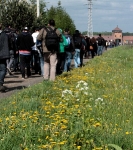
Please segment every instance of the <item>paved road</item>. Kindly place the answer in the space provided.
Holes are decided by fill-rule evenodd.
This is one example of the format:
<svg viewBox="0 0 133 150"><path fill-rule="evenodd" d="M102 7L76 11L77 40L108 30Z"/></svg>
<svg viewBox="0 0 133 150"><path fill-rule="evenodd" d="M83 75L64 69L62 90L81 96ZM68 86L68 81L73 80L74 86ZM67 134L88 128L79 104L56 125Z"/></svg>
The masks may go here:
<svg viewBox="0 0 133 150"><path fill-rule="evenodd" d="M43 81L43 77L39 75L32 75L30 78L24 79L23 80L19 72L17 73L15 73L11 76L6 76L4 86L5 86L9 89L5 92L4 93L0 93L0 99L8 97L19 90L23 89L24 88L28 87Z"/></svg>
<svg viewBox="0 0 133 150"><path fill-rule="evenodd" d="M39 75L33 75L29 78L25 79L22 79L21 76L20 72L16 72L18 73L15 73L11 76L6 76L5 79L4 87L5 85L8 89L9 90L3 93L0 92L0 101L2 98L6 98L10 96L14 93L21 89L26 88L35 84L39 83L43 81L43 77ZM85 63L90 59L84 59L84 63ZM74 64L72 59L72 65Z"/></svg>

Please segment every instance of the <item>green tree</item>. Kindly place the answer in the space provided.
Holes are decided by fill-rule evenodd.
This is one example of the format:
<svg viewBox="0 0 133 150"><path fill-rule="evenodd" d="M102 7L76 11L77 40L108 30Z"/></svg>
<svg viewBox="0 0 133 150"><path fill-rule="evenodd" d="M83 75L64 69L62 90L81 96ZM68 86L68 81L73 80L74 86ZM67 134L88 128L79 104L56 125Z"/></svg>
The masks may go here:
<svg viewBox="0 0 133 150"><path fill-rule="evenodd" d="M33 23L33 26L36 27L40 27L45 25L48 21L46 16L47 14L46 6L46 2L43 1L45 0L41 0L39 1L40 5L39 3L40 7L39 6L40 10L39 9L40 14L39 17L35 17L35 19ZM34 0L30 0L30 4L32 5L32 9L33 8L36 13L37 11L37 7L36 2L38 1ZM37 13L36 14L37 16Z"/></svg>
<svg viewBox="0 0 133 150"><path fill-rule="evenodd" d="M5 5L6 1L7 0L0 0L0 22L1 20L2 13L3 5Z"/></svg>
<svg viewBox="0 0 133 150"><path fill-rule="evenodd" d="M12 27L19 30L23 30L21 29L25 26L32 27L33 23L35 19L35 12L33 8L32 8L30 4L25 1L15 0L10 0L6 2L2 9L2 13L1 20L2 24L5 25L10 24L11 26Z"/></svg>
<svg viewBox="0 0 133 150"><path fill-rule="evenodd" d="M62 29L63 31L65 28L69 28L71 33L75 33L74 32L76 28L75 29L75 25L69 14L67 13L61 5L61 1L58 2L58 7L53 7L53 6L48 10L47 15L48 20L50 19L54 19L56 23L56 27L58 27Z"/></svg>

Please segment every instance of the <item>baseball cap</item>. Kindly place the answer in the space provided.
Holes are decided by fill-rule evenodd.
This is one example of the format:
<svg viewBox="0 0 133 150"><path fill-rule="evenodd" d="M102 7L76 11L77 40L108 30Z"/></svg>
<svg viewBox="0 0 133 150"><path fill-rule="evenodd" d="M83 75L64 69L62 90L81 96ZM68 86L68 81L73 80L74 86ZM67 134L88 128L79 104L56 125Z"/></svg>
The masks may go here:
<svg viewBox="0 0 133 150"><path fill-rule="evenodd" d="M28 30L28 27L24 27L24 30Z"/></svg>

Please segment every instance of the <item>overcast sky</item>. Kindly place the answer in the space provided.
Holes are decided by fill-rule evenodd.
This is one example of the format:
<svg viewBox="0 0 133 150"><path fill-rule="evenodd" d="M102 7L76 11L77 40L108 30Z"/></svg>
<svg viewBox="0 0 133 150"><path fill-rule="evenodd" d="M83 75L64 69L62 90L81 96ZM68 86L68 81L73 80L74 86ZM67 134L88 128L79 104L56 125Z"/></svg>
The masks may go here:
<svg viewBox="0 0 133 150"><path fill-rule="evenodd" d="M133 0L91 0L93 1L92 10L92 17L93 31L96 32L102 32L106 31L108 32L112 32L112 30L118 26L123 32L132 32L133 34ZM82 32L85 31L87 31L88 27L88 5L85 5L89 3L88 2L87 0L61 0L61 4L62 6L70 16L74 22L76 26L76 28ZM58 0L48 0L44 2L50 2L46 4L48 8L52 6L57 6Z"/></svg>

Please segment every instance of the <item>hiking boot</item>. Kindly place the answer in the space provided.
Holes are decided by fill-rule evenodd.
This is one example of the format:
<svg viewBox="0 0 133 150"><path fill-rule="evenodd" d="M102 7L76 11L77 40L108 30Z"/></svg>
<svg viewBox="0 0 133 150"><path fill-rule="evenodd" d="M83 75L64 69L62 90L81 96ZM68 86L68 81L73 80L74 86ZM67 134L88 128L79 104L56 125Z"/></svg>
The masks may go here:
<svg viewBox="0 0 133 150"><path fill-rule="evenodd" d="M4 92L8 89L6 87L1 85L0 88L0 92Z"/></svg>

